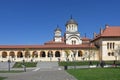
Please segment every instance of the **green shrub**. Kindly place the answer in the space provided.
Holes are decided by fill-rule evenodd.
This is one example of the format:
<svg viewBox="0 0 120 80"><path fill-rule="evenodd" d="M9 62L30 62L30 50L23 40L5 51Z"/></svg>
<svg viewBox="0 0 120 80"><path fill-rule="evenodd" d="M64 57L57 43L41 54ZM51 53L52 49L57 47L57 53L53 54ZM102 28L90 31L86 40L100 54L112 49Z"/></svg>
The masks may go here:
<svg viewBox="0 0 120 80"><path fill-rule="evenodd" d="M71 61L67 62L59 62L59 66L66 66L64 65L70 66L74 66L74 65L78 66L85 65L89 65L90 63L90 61L77 61L69 62ZM100 62L98 61L91 61L93 65L98 65L96 64Z"/></svg>
<svg viewBox="0 0 120 80"><path fill-rule="evenodd" d="M59 62L59 66L67 66L65 65L69 66L73 66L76 65L76 66L89 65L90 63L90 61L71 61L73 62L69 61L67 62L63 61L61 62ZM115 61L105 61L104 60L105 64L110 65L112 65L114 62ZM100 63L100 61L91 61L92 65L96 65ZM118 61L115 62L118 66L120 63L119 61Z"/></svg>
<svg viewBox="0 0 120 80"><path fill-rule="evenodd" d="M13 67L14 68L22 68L24 64L26 67L36 67L37 63L38 62L23 62L25 63L21 62L16 62Z"/></svg>

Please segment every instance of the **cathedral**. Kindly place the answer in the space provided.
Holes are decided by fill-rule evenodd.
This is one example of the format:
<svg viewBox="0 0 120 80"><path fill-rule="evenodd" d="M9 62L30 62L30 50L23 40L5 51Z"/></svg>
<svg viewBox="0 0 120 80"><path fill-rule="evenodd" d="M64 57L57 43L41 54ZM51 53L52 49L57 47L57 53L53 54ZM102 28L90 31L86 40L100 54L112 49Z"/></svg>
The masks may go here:
<svg viewBox="0 0 120 80"><path fill-rule="evenodd" d="M0 45L0 61L9 61L7 60L14 61L22 61L24 60L29 62L30 61L68 61L66 60L72 61L76 60L77 61L94 60L100 60L98 61L105 60L119 60L120 52L120 26L113 26L105 25L105 29L100 29L100 33L94 33L94 38L92 39L86 37L81 37L81 36L78 30L78 23L71 17L66 23L65 25L66 29L64 35L65 36L62 36L62 32L60 28L57 25L57 27L54 31L54 35L53 40L49 41L44 43L44 45Z"/></svg>

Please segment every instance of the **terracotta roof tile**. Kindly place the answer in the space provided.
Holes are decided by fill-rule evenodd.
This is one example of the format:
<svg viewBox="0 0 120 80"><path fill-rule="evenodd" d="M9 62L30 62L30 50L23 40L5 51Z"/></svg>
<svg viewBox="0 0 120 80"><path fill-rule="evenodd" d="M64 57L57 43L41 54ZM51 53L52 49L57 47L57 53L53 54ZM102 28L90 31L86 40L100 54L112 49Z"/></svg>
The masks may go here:
<svg viewBox="0 0 120 80"><path fill-rule="evenodd" d="M109 27L107 27L104 31L103 29L103 34L102 32L101 36L120 36L120 25L119 27L113 26Z"/></svg>
<svg viewBox="0 0 120 80"><path fill-rule="evenodd" d="M96 35L96 36L93 40L93 41L98 39L102 37L120 37L120 26L107 26L101 33Z"/></svg>
<svg viewBox="0 0 120 80"><path fill-rule="evenodd" d="M86 37L82 37L81 40L86 41L90 41L90 39Z"/></svg>
<svg viewBox="0 0 120 80"><path fill-rule="evenodd" d="M63 49L70 48L75 49L88 48L95 48L95 46L93 45L87 45L89 44L83 45L84 44L78 45L68 45L62 44L64 45L0 45L0 49L23 49L28 48L33 49L31 48L36 49L53 49L51 48L56 49Z"/></svg>
<svg viewBox="0 0 120 80"><path fill-rule="evenodd" d="M63 41L61 42L50 41L43 44L48 45L53 45L58 44L56 45L61 44L65 44Z"/></svg>

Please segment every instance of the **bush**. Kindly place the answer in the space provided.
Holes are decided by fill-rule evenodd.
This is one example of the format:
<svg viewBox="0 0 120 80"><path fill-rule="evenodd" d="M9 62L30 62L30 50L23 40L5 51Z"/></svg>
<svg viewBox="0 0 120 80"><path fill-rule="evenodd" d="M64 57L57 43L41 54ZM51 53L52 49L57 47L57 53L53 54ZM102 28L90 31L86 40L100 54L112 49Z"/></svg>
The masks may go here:
<svg viewBox="0 0 120 80"><path fill-rule="evenodd" d="M100 61L77 61L69 62L71 61L65 62L66 61L61 61L60 63L59 61L59 66L67 66L65 65L69 66L73 66L76 65L77 66L88 65L92 64L90 65L96 65L100 64ZM103 62L107 65L113 65L114 63L114 61L105 61ZM119 61L115 61L115 64L120 65L120 62Z"/></svg>
<svg viewBox="0 0 120 80"><path fill-rule="evenodd" d="M74 65L78 66L85 65L89 65L90 63L90 61L76 61L74 62L59 62L59 66L66 66L64 65L70 66L74 66ZM96 64L100 62L98 61L91 61L92 65L98 65Z"/></svg>
<svg viewBox="0 0 120 80"><path fill-rule="evenodd" d="M21 65L24 65L27 67L36 67L37 63L38 62L24 62L25 63L23 64L23 62L17 62L16 62L13 67L14 68L22 68L23 66Z"/></svg>

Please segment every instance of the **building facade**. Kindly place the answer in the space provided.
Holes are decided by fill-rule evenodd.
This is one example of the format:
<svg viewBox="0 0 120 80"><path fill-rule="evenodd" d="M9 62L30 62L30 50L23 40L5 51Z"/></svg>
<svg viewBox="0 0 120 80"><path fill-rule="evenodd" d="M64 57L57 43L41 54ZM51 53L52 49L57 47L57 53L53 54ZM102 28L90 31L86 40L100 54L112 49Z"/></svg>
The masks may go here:
<svg viewBox="0 0 120 80"><path fill-rule="evenodd" d="M94 33L94 37L93 41L92 41L97 48L98 48L99 52L100 56L99 54L100 58L98 59L103 60L120 60L120 26L111 26L107 25L106 24L105 29L101 30L103 29L100 29L100 33L98 34Z"/></svg>
<svg viewBox="0 0 120 80"><path fill-rule="evenodd" d="M78 23L72 18L71 18L65 23L66 30L64 34L64 36L62 36L62 30L61 30L58 25L54 32L54 36L53 40L47 42L42 45L0 45L0 61L9 61L7 60L16 61L22 61L24 60L29 62L30 61L57 61L59 60L64 61L68 60L71 61L78 60L76 61L93 60L118 60L120 52L120 47L119 49L120 43L120 28L118 25L117 27L109 26L107 25L105 29L103 31L101 28L100 34L98 34L94 33L94 38L92 39L90 39L85 36L86 37L81 37L81 36L78 30Z"/></svg>

